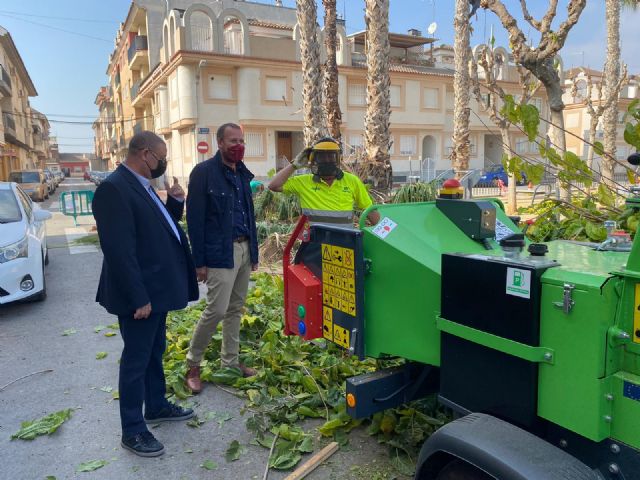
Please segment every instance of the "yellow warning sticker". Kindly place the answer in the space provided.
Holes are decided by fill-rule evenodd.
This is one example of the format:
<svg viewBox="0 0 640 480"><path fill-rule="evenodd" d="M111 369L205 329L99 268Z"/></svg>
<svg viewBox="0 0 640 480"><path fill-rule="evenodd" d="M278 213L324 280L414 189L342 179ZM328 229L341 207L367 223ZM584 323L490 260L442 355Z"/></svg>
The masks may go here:
<svg viewBox="0 0 640 480"><path fill-rule="evenodd" d="M333 342L345 348L349 348L349 343L350 332L346 329L338 325L334 325Z"/></svg>
<svg viewBox="0 0 640 480"><path fill-rule="evenodd" d="M640 343L640 283L637 283L635 286L634 314L634 318L633 335L632 335L634 343Z"/></svg>
<svg viewBox="0 0 640 480"><path fill-rule="evenodd" d="M323 300L324 305L341 311L350 315L356 316L355 282L354 259L354 250L329 244L321 244L322 256Z"/></svg>
<svg viewBox="0 0 640 480"><path fill-rule="evenodd" d="M333 310L329 307L323 305L323 336L327 339L333 341Z"/></svg>

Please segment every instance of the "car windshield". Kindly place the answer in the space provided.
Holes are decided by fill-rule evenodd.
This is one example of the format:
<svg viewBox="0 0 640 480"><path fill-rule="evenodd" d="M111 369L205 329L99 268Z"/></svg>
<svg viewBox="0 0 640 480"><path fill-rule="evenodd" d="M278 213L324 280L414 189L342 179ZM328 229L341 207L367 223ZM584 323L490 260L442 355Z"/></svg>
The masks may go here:
<svg viewBox="0 0 640 480"><path fill-rule="evenodd" d="M487 172L496 172L502 170L502 165L493 165L487 169Z"/></svg>
<svg viewBox="0 0 640 480"><path fill-rule="evenodd" d="M21 221L22 217L21 212L14 194L12 190L0 190L0 222L1 224Z"/></svg>
<svg viewBox="0 0 640 480"><path fill-rule="evenodd" d="M10 182L23 183L40 183L39 175L38 172L11 172L9 179Z"/></svg>

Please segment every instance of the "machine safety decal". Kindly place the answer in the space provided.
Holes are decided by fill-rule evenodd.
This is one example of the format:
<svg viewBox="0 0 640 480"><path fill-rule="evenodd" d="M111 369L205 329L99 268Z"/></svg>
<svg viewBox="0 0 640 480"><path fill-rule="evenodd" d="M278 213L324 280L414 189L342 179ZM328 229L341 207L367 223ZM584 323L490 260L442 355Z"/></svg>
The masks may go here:
<svg viewBox="0 0 640 480"><path fill-rule="evenodd" d="M507 268L506 287L506 294L526 298L530 298L531 290L531 271L513 268Z"/></svg>
<svg viewBox="0 0 640 480"><path fill-rule="evenodd" d="M323 288L323 305L330 308L336 309L353 316L356 316L355 282L354 262L355 258L353 249L338 246L329 244L322 244L322 266ZM334 339L335 343L339 343Z"/></svg>
<svg viewBox="0 0 640 480"><path fill-rule="evenodd" d="M323 337L333 342L333 310L329 307L323 305Z"/></svg>
<svg viewBox="0 0 640 480"><path fill-rule="evenodd" d="M640 283L636 283L635 288L634 310L634 314L633 339L634 343L640 343L640 287Z"/></svg>
<svg viewBox="0 0 640 480"><path fill-rule="evenodd" d="M349 344L350 332L346 329L338 325L334 325L333 342L347 349L349 348Z"/></svg>
<svg viewBox="0 0 640 480"><path fill-rule="evenodd" d="M635 384L628 381L624 381L623 388L623 396L631 399L636 401L640 401L640 386Z"/></svg>
<svg viewBox="0 0 640 480"><path fill-rule="evenodd" d="M397 224L387 217L385 217L373 228L372 233L382 239L385 239L389 233L391 233L397 226Z"/></svg>
<svg viewBox="0 0 640 480"><path fill-rule="evenodd" d="M504 238L514 233L508 226L500 221L501 220L496 219L495 230L495 239L498 243L499 242Z"/></svg>

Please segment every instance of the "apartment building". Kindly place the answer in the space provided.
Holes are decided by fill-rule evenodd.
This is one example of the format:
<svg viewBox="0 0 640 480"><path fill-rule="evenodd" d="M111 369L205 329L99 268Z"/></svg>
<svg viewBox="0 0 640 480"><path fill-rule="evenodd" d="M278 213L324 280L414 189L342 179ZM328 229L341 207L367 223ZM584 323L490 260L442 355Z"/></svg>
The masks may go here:
<svg viewBox="0 0 640 480"><path fill-rule="evenodd" d="M114 119L113 92L111 87L104 86L100 88L94 103L98 106L99 114L97 120L93 123L95 150L95 170L106 171L112 169L115 165L114 151L117 147L117 142L114 136Z"/></svg>
<svg viewBox="0 0 640 480"><path fill-rule="evenodd" d="M45 160L50 157L49 147L49 123L45 116L31 107L28 99L37 95L35 87L9 32L0 26L0 109L2 113L0 121L0 181L6 181L11 170L30 168L44 168Z"/></svg>
<svg viewBox="0 0 640 480"><path fill-rule="evenodd" d="M593 104L596 109L599 104L598 97L598 89L603 80L603 71L586 68L572 68L565 73L565 92L562 98L565 104L564 117L565 128L569 133L566 137L567 149L587 160L590 146L582 140L589 140L589 131L591 118L585 100L588 95L589 76L593 85L591 95ZM626 158L636 150L624 141L625 115L630 102L640 98L640 77L636 75L630 75L626 83L622 86L618 101L618 117L616 148L616 156L618 160L626 162ZM597 127L595 141L604 142L603 120L601 116ZM598 172L601 158L596 153L593 168ZM574 80L576 83L575 96L571 93Z"/></svg>
<svg viewBox="0 0 640 480"><path fill-rule="evenodd" d="M246 144L245 163L260 177L280 168L303 147L302 84L299 37L295 9L283 7L279 2L264 4L232 0L202 1L173 0L168 4L158 0L135 0L116 38L116 48L111 56L108 70L114 94L115 127L112 140L123 146L137 129L152 129L165 138L169 149L169 174L185 180L195 164L210 157L216 150L215 132L219 125L232 121L244 126ZM391 156L395 174L401 176L433 175L450 167L451 140L453 129L453 48L446 46L434 47L435 39L423 36L415 29L405 34L391 33L391 127L392 139ZM343 22L338 27L338 64L343 136L347 155L363 147L364 116L366 108L365 32L348 35ZM500 133L473 102L471 121L471 168L481 168L500 161L502 154ZM517 95L520 91L515 70L506 51L499 48L498 77L505 91ZM537 146L530 145L523 133L514 128L513 144L521 155L537 156ZM546 117L548 111L543 90L533 101ZM208 147L207 153L198 153L198 144ZM116 156L124 157L124 149L115 148Z"/></svg>

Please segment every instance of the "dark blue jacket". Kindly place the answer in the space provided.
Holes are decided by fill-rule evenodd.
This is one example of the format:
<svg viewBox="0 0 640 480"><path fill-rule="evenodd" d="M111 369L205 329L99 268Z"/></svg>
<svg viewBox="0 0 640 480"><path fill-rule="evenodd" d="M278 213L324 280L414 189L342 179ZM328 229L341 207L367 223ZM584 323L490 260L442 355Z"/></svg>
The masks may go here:
<svg viewBox="0 0 640 480"><path fill-rule="evenodd" d="M225 174L221 155L218 151L215 156L195 166L190 175L187 203L187 224L194 260L196 267L223 268L233 268L233 203L234 187ZM244 185L245 199L249 209L249 236L251 261L254 265L258 263L258 249L254 207L251 194L250 183L254 176L241 161L236 167Z"/></svg>
<svg viewBox="0 0 640 480"><path fill-rule="evenodd" d="M92 206L104 259L96 299L110 314L121 315L133 314L136 309L150 303L153 312L165 312L184 308L189 301L198 299L199 295L195 269L185 234L177 223L184 209L184 204L168 196L166 207L175 222L181 241L179 242L169 224L149 194L131 172L121 165L117 170L103 181L95 192Z"/></svg>

